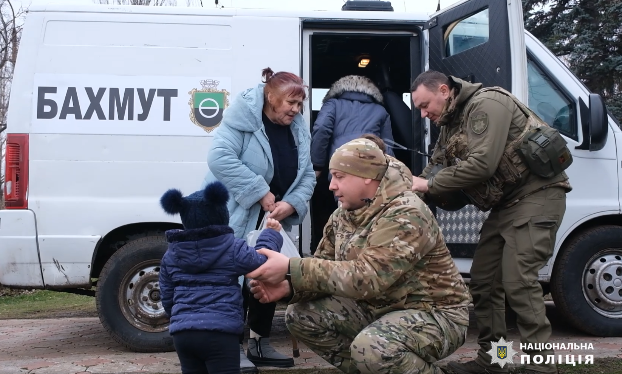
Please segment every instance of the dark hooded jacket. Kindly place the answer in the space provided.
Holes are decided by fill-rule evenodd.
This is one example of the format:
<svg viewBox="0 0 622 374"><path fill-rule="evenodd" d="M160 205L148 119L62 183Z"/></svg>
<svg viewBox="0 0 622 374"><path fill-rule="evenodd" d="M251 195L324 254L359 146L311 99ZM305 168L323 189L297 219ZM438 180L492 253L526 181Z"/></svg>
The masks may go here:
<svg viewBox="0 0 622 374"><path fill-rule="evenodd" d="M328 165L330 158L336 149L347 142L367 133L375 134L383 139L393 140L390 117L383 105L383 96L379 90L369 78L352 75L341 78L333 84L323 100L323 105L313 126L311 149L311 160L315 170L319 171ZM387 153L393 155L392 149L387 144Z"/></svg>
<svg viewBox="0 0 622 374"><path fill-rule="evenodd" d="M232 227L221 225L213 225L204 228L188 230L170 230L165 233L170 246L162 259L159 280L163 307L170 318L169 332L173 334L186 330L202 330L238 334L243 333L243 300L238 277L256 269L267 260L266 256L257 253L255 248L248 246L245 241L234 237ZM280 233L272 229L264 229L258 237L256 248L266 248L279 252L282 246L283 238Z"/></svg>

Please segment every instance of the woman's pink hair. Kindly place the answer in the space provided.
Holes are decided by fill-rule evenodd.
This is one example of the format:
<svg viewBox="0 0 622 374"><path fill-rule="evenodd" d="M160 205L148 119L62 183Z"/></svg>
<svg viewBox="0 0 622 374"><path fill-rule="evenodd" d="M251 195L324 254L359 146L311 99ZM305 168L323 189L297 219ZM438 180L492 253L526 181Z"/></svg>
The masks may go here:
<svg viewBox="0 0 622 374"><path fill-rule="evenodd" d="M286 97L295 96L295 97L302 96L303 100L306 100L306 88L308 87L300 77L290 72L280 72L274 73L271 68L267 67L262 72L263 82L266 83L264 90L264 94L267 98L268 93L275 95L278 99L282 100Z"/></svg>

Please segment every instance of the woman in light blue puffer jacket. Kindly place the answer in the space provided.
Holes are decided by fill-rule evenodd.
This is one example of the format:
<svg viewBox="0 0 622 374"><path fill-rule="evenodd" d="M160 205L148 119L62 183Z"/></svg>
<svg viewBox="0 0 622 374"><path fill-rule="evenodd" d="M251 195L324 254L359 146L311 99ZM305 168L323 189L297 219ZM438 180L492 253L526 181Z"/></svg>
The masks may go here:
<svg viewBox="0 0 622 374"><path fill-rule="evenodd" d="M310 157L310 131L300 112L306 98L305 85L301 78L289 72L274 73L268 68L263 71L264 83L246 90L237 95L224 113L221 125L216 129L208 157L209 172L205 179L204 185L218 179L226 186L232 197L228 204L230 215L230 226L234 231L235 237L244 239L250 231L256 229L265 212L271 212L269 217L279 220L287 232L294 225L301 224L307 213L307 202L311 199L316 181ZM247 356L255 365L289 367L294 365L293 359L276 352L268 343L276 303L262 304L250 296L245 286L244 295L248 302L248 316L251 335L248 344ZM240 367L250 364L243 359Z"/></svg>

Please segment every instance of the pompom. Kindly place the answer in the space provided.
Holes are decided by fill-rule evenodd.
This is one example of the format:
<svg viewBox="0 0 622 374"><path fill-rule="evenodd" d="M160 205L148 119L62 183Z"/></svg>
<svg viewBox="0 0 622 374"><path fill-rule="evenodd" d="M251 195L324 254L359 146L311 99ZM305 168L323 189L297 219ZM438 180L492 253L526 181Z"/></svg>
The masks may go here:
<svg viewBox="0 0 622 374"><path fill-rule="evenodd" d="M160 202L162 207L166 213L173 215L181 212L182 205L183 201L183 196L180 190L174 189L170 189L161 197Z"/></svg>
<svg viewBox="0 0 622 374"><path fill-rule="evenodd" d="M222 205L226 205L229 199L229 195L228 191L224 185L221 182L217 181L207 185L204 191L204 197L206 201L210 204Z"/></svg>

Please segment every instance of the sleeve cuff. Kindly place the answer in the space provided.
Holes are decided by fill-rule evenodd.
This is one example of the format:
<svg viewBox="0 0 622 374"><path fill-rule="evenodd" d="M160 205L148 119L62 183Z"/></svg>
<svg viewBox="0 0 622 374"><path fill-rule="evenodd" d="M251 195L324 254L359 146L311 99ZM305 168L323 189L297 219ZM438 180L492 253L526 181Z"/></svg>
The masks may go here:
<svg viewBox="0 0 622 374"><path fill-rule="evenodd" d="M290 269L289 273L291 276L292 292L296 289L300 289L303 283L301 267L302 258L290 258L289 263Z"/></svg>

